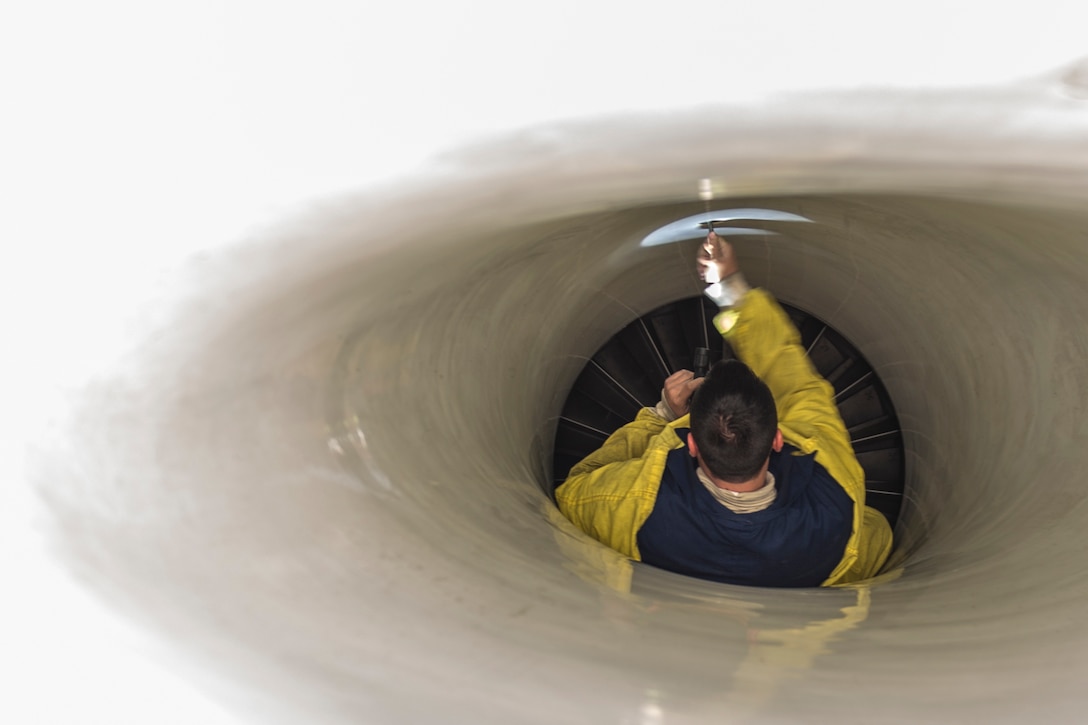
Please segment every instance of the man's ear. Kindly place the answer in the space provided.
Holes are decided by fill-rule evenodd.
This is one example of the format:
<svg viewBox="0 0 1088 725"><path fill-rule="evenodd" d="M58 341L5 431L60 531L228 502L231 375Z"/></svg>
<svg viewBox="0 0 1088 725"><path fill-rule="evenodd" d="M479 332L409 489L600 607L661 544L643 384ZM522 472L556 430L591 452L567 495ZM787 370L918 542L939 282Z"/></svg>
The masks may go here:
<svg viewBox="0 0 1088 725"><path fill-rule="evenodd" d="M689 432L687 436L687 445L689 452L691 456L697 458L698 456L698 449L694 439L693 434Z"/></svg>
<svg viewBox="0 0 1088 725"><path fill-rule="evenodd" d="M775 436L772 443L772 449L776 452L781 452L784 442L781 430L777 428Z"/></svg>

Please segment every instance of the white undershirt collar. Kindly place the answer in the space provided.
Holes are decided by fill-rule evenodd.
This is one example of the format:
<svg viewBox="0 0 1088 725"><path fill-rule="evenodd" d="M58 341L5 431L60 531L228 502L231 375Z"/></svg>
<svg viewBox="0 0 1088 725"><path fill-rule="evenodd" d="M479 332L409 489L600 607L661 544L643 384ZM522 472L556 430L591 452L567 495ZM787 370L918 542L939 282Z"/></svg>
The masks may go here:
<svg viewBox="0 0 1088 725"><path fill-rule="evenodd" d="M738 492L719 488L697 464L696 471L699 479L711 494L723 505L735 513L752 513L764 510L770 506L775 500L777 493L774 476L769 470L766 474L766 484L757 490L748 492Z"/></svg>

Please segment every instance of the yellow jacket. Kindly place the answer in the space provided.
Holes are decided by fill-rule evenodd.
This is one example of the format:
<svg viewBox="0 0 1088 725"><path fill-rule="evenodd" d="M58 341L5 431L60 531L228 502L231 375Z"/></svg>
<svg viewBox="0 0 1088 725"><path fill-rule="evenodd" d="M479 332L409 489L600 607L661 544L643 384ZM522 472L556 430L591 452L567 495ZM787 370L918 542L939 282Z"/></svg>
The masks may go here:
<svg viewBox="0 0 1088 725"><path fill-rule="evenodd" d="M844 584L875 576L890 554L893 534L884 516L865 504L864 474L854 454L849 437L834 401L832 386L816 372L800 343L800 334L770 294L760 288L749 291L736 307L718 314L714 323L731 345L739 359L750 367L769 387L777 404L779 423L785 442L799 449L801 454L815 454L815 461L823 466L854 502L854 526L841 560L822 585ZM668 424L650 409L643 409L634 421L613 433L600 448L572 468L567 479L556 491L557 503L562 513L587 534L638 561L637 533L653 511L668 453L686 444L672 430L690 427L688 415Z"/></svg>

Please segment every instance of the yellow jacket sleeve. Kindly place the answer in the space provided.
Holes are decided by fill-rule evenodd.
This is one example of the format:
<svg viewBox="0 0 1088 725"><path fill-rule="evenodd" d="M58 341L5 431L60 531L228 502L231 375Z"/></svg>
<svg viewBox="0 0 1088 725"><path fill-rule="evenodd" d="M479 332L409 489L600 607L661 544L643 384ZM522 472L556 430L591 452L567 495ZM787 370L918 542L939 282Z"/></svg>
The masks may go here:
<svg viewBox="0 0 1088 725"><path fill-rule="evenodd" d="M668 424L649 409L643 409L634 421L614 432L599 449L573 467L566 481L556 489L556 500L560 511L585 533L625 555L639 561L636 533L652 512L669 451L685 444L672 430L679 425L688 426L688 415Z"/></svg>
<svg viewBox="0 0 1088 725"><path fill-rule="evenodd" d="M866 514L864 473L854 454L849 435L838 411L832 386L818 374L800 343L800 334L785 312L768 292L754 288L746 294L734 309L721 312L715 319L715 324L732 346L739 359L750 367L769 387L776 401L780 428L786 441L806 454L815 453L815 458L843 488L854 502L854 530L846 546L843 558L824 585L842 583L875 575L890 550L891 532L886 522L875 510Z"/></svg>

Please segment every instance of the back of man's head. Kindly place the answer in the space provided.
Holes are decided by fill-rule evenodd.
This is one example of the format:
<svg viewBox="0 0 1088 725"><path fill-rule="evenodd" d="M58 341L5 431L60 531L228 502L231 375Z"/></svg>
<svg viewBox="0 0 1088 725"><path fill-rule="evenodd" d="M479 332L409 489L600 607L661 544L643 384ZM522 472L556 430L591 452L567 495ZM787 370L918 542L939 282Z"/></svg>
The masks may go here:
<svg viewBox="0 0 1088 725"><path fill-rule="evenodd" d="M736 359L717 363L709 371L704 382L697 388L690 402L690 425L700 456L712 475L729 483L746 482L756 476L769 456L777 429L777 412L771 390L748 366Z"/></svg>

